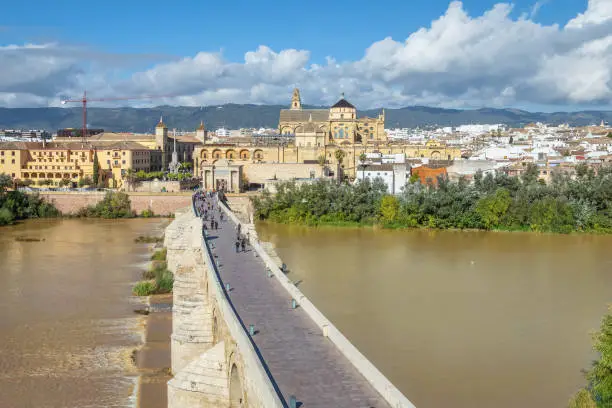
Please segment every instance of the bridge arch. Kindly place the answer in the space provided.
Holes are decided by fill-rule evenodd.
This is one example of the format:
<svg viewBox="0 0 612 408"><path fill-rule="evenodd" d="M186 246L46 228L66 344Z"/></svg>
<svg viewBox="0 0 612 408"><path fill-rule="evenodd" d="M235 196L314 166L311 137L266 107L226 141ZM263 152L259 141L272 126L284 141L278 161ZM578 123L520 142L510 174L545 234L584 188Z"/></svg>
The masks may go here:
<svg viewBox="0 0 612 408"><path fill-rule="evenodd" d="M441 158L441 153L438 151L433 151L431 154L431 159L438 160L442 159Z"/></svg>
<svg viewBox="0 0 612 408"><path fill-rule="evenodd" d="M243 400L244 402L244 394L241 380L240 375L238 368L236 364L232 364L230 371L229 384L230 408L240 408L244 407Z"/></svg>

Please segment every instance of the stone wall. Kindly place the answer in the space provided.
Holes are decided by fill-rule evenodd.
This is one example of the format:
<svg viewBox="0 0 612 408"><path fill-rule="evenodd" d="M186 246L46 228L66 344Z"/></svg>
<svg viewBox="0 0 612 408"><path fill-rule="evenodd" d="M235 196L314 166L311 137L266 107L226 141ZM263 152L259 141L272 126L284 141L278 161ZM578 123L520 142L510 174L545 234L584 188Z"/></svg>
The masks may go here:
<svg viewBox="0 0 612 408"><path fill-rule="evenodd" d="M150 209L157 215L170 215L174 213L179 209L187 206L191 204L191 193L178 194L166 193L153 194L137 193L128 193L131 201L132 209L139 214L146 209ZM105 192L41 192L40 195L51 202L64 214L73 214L82 208L87 206L94 205L103 199Z"/></svg>
<svg viewBox="0 0 612 408"><path fill-rule="evenodd" d="M162 189L165 189L165 192L173 193L174 192L181 192L180 181L171 181L153 180L150 181L141 181L134 184L133 188L129 189L136 192L141 192L158 193L162 192Z"/></svg>

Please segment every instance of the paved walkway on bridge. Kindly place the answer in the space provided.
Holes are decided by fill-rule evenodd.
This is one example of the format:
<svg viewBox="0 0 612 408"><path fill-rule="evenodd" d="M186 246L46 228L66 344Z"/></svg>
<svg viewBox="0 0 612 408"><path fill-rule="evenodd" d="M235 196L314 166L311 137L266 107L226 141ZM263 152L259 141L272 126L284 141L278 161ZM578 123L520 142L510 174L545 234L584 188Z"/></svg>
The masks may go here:
<svg viewBox="0 0 612 408"><path fill-rule="evenodd" d="M264 262L248 246L246 252L235 253L236 226L230 219L220 223L220 230L209 231L210 238L209 243L214 243L213 253L218 256L219 272L224 285L230 283L229 297L245 326L254 325L256 333L253 339L284 398L288 402L290 396L294 394L301 408L352 408L389 407L389 405L344 356L338 350L332 342L323 336L322 331L301 308L292 309L290 296L276 278L268 278Z"/></svg>

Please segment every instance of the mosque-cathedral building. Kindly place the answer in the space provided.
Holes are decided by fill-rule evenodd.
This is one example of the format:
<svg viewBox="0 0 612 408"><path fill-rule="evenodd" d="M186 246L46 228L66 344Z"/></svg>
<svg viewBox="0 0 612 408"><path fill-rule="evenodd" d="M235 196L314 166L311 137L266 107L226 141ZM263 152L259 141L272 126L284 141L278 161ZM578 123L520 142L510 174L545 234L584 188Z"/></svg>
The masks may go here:
<svg viewBox="0 0 612 408"><path fill-rule="evenodd" d="M357 117L357 108L343 97L329 109L303 109L299 89L294 89L289 109L281 109L279 118L278 131L280 135L294 136L290 144L272 143L265 145L250 143L212 143L208 140L194 149L194 164L196 173L202 176L205 188L219 188L216 181L220 174L231 174L222 186L233 191L239 187L243 188L245 183L263 184L263 180L282 178L307 178L318 177L325 173L320 163L324 157L326 167L332 172L340 167L343 173L349 177L354 177L362 153L379 152L383 154L405 153L408 158L427 158L437 160L449 160L459 158L461 154L460 150L432 140L423 145L414 145L389 141L385 132L385 114L383 109L377 118Z"/></svg>

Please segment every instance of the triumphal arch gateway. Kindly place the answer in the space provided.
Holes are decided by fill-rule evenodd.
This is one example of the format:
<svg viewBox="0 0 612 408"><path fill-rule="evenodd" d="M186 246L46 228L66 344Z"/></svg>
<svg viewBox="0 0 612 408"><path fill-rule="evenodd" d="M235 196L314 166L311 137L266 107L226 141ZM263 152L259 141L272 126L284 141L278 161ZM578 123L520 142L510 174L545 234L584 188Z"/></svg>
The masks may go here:
<svg viewBox="0 0 612 408"><path fill-rule="evenodd" d="M194 150L194 162L196 175L211 170L223 158L223 165L242 165L241 173L244 180L233 185L242 187L247 182L259 182L254 180L264 177L275 178L280 175L292 174L296 178L300 178L300 174L310 174L320 166L327 166L331 169L336 169L339 165L349 177L354 175L362 153L379 152L383 154L405 153L408 158L429 158L439 160L447 160L459 158L461 154L460 150L432 140L420 145L392 142L388 140L385 130L385 115L384 108L376 118L358 117L357 108L342 96L330 109L303 109L299 89L294 89L289 109L281 109L278 126L278 134L292 137L280 138L290 143L277 143L273 137L268 143L241 140L224 143L212 143L208 140ZM215 185L215 180L210 180L211 185Z"/></svg>

